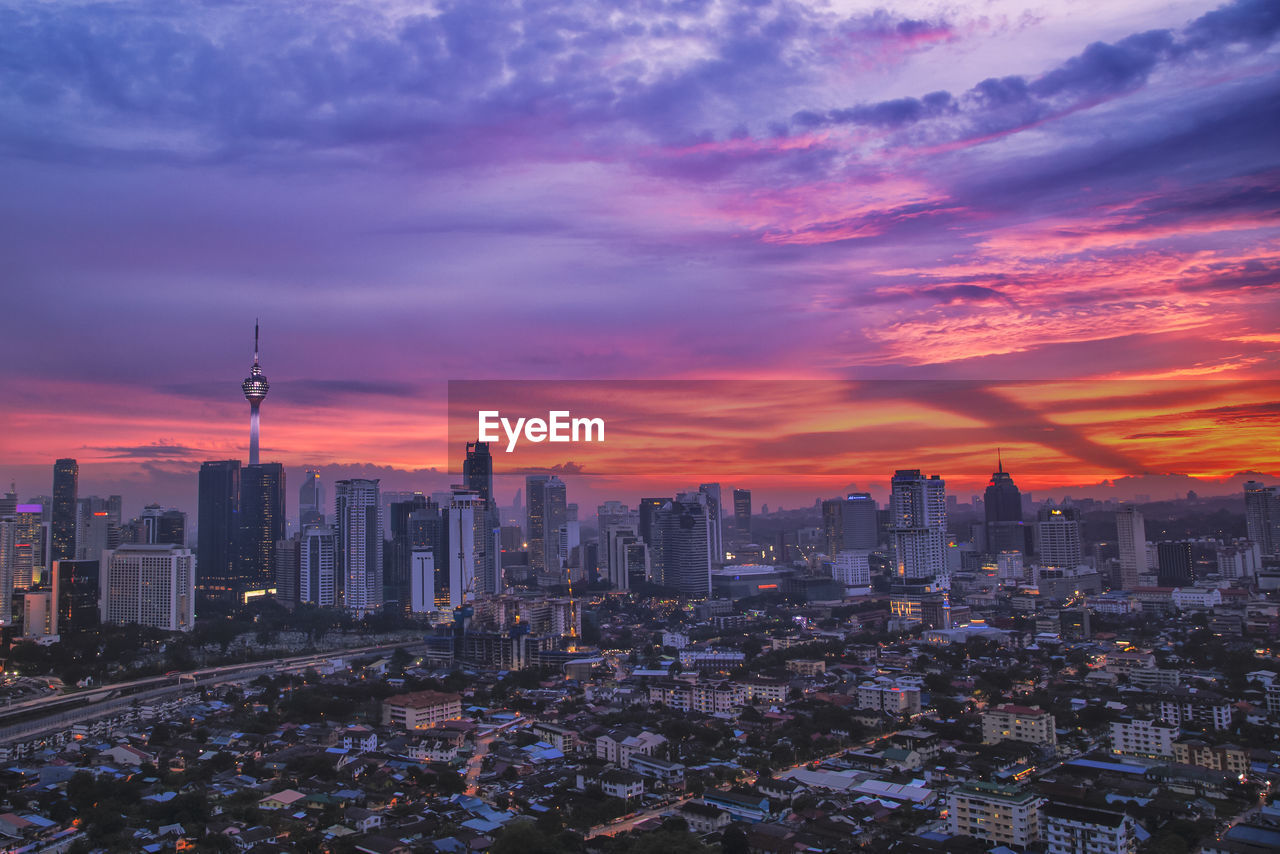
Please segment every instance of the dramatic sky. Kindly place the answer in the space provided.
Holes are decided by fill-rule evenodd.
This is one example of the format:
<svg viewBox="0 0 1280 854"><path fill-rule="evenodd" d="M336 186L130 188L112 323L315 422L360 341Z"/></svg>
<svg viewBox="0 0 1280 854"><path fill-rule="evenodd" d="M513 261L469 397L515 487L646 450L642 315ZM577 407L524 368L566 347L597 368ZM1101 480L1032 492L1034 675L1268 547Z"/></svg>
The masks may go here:
<svg viewBox="0 0 1280 854"><path fill-rule="evenodd" d="M835 435L879 425L875 451L848 479L899 466L937 470L968 492L1000 443L1036 471L1032 488L1148 474L1220 479L1245 470L1279 473L1280 354L1280 2L996 0L945 3L455 0L434 3L140 0L46 2L0 2L0 390L5 401L0 470L25 496L48 492L53 458L77 456L86 492L125 491L129 511L152 499L194 508L194 470L200 460L246 455L247 410L237 385L249 366L253 318L264 324L263 365L274 386L263 410L264 457L337 475L377 471L395 488L446 483L419 470L445 467L446 381L464 379L966 379L915 402L913 419L956 430L945 442L901 427L883 393L796 420L796 400L759 414L752 454L777 450L803 470L805 447L830 456ZM691 394L653 412L654 425L696 417L703 400ZM763 457L741 456L727 470L743 486ZM1170 383L1205 379L1194 393L1172 394Z"/></svg>

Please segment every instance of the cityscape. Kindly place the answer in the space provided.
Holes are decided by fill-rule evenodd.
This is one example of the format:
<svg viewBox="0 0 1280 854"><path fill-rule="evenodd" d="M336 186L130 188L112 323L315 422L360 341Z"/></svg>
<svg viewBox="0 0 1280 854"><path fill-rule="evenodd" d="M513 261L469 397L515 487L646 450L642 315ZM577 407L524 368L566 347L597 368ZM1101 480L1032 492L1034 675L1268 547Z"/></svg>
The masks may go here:
<svg viewBox="0 0 1280 854"><path fill-rule="evenodd" d="M1276 0L899 0L474 0L218 3L202 0L0 0L0 400L0 854L1264 854L1280 850L1280 5Z"/></svg>

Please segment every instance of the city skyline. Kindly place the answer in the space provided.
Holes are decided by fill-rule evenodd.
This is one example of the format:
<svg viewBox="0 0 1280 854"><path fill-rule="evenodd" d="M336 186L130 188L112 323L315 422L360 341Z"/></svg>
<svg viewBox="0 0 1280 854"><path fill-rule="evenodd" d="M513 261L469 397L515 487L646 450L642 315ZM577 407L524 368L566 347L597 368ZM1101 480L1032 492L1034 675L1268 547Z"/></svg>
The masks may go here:
<svg viewBox="0 0 1280 854"><path fill-rule="evenodd" d="M667 9L668 35L587 10L563 22L523 8L443 5L437 17L407 18L389 8L299 16L283 10L130 7L14 8L10 28L28 46L74 39L103 62L66 66L31 48L2 72L14 99L0 127L0 175L13 190L3 204L13 315L27 319L0 343L0 389L12 404L0 475L39 495L49 461L77 457L87 486L118 481L133 503L178 502L174 486L206 459L244 458L243 398L228 393L227 379L243 375L246 318L261 316L269 329L273 387L262 452L296 470L311 463L343 476L407 480L403 472L456 464L443 448L446 380L524 374L542 379L763 378L1092 381L1169 379L1276 380L1275 149L1277 12L1268 2L1140 2L1074 11L1005 2L974 8L769 5L731 13L716 4ZM1272 478L1280 467L1242 427L1273 432L1277 415L1272 394L1225 406L1159 401L1111 412L1139 469L1217 477L1253 468ZM422 44L476 45L476 65L463 76ZM874 468L920 465L963 482L925 448ZM246 106L239 122L196 93L220 92ZM201 73L147 56L212 57ZM311 79L291 64L311 61L335 74ZM991 442L968 442L961 455L986 460ZM1061 427L1067 419L1050 398L1039 411ZM370 109L387 117L357 135ZM248 66L269 85L244 87ZM211 23L225 34L215 45L202 34Z"/></svg>

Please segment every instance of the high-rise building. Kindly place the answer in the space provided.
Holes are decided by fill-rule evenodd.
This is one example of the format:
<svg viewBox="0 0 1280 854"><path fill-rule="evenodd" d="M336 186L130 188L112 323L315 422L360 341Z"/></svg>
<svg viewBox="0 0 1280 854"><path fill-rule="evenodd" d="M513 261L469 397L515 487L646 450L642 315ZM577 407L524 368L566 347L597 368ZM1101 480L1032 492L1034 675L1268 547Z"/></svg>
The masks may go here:
<svg viewBox="0 0 1280 854"><path fill-rule="evenodd" d="M535 572L558 572L561 568L558 564L558 543L555 534L565 522L567 505L565 484L556 475L531 475L526 477L527 531L530 565Z"/></svg>
<svg viewBox="0 0 1280 854"><path fill-rule="evenodd" d="M286 518L285 497L285 470L279 462L247 465L241 472L240 507L240 563L239 576L234 592L237 597L243 597L247 592L268 590L274 586L275 566L274 555L276 542L285 539Z"/></svg>
<svg viewBox="0 0 1280 854"><path fill-rule="evenodd" d="M723 525L723 506L721 488L720 483L705 483L700 485L699 491L708 497L708 509L710 528L711 555L713 564L722 564L724 560Z"/></svg>
<svg viewBox="0 0 1280 854"><path fill-rule="evenodd" d="M1274 555L1280 552L1280 486L1264 486L1261 482L1249 481L1244 484L1245 510L1248 538L1258 545L1263 555Z"/></svg>
<svg viewBox="0 0 1280 854"><path fill-rule="evenodd" d="M1081 534L1079 509L1069 505L1059 506L1047 504L1040 509L1036 525L1036 544L1040 566L1048 568L1074 569L1083 563L1083 548Z"/></svg>
<svg viewBox="0 0 1280 854"><path fill-rule="evenodd" d="M274 548L274 575L273 584L276 600L290 606L299 604L300 598L301 573L300 552L300 534L276 541Z"/></svg>
<svg viewBox="0 0 1280 854"><path fill-rule="evenodd" d="M1135 820L1125 813L1064 803L1050 803L1043 808L1042 813L1047 854L1135 854L1138 850L1138 838Z"/></svg>
<svg viewBox="0 0 1280 854"><path fill-rule="evenodd" d="M877 504L869 493L850 493L846 497L827 500L822 502L825 553L833 557L843 550L874 550L878 543L878 533L876 520Z"/></svg>
<svg viewBox="0 0 1280 854"><path fill-rule="evenodd" d="M379 479L351 479L338 481L335 485L336 556L341 582L344 608L364 615L381 607L383 595L383 545Z"/></svg>
<svg viewBox="0 0 1280 854"><path fill-rule="evenodd" d="M1142 584L1142 578L1150 573L1150 569L1147 559L1147 542L1144 517L1137 507L1129 506L1121 509L1116 513L1117 532L1120 572L1120 586L1126 590L1133 590Z"/></svg>
<svg viewBox="0 0 1280 854"><path fill-rule="evenodd" d="M1189 586L1194 583L1194 566L1191 543L1187 542L1159 542L1157 546L1157 585L1161 587L1176 587Z"/></svg>
<svg viewBox="0 0 1280 854"><path fill-rule="evenodd" d="M477 511L483 511L483 501L477 493L463 489L455 489L447 505L442 508L447 550L443 562L447 567L449 597L449 606L456 608L476 598L478 585L476 576L477 534L475 520Z"/></svg>
<svg viewBox="0 0 1280 854"><path fill-rule="evenodd" d="M15 524L12 515L0 516L0 627L8 626L13 623L12 605L14 589L14 564L13 545L15 534Z"/></svg>
<svg viewBox="0 0 1280 854"><path fill-rule="evenodd" d="M197 588L203 600L230 603L233 599L238 570L238 556L240 539L240 497L241 465L240 460L204 461L199 472L197 551Z"/></svg>
<svg viewBox="0 0 1280 854"><path fill-rule="evenodd" d="M998 459L998 469L992 475L983 497L985 520L986 552L993 555L1009 551L1024 551L1026 547L1025 526L1021 493L1010 475L1003 470L1002 459Z"/></svg>
<svg viewBox="0 0 1280 854"><path fill-rule="evenodd" d="M950 793L948 800L948 830L951 835L965 835L996 845L1025 849L1041 839L1040 808L1044 801L1033 790L986 782L972 781L959 784Z"/></svg>
<svg viewBox="0 0 1280 854"><path fill-rule="evenodd" d="M447 532L444 522L444 515L438 502L429 499L424 507L411 513L409 519L409 540L411 551L411 571L412 569L412 552L425 550L432 553L434 577L432 587L436 609L447 607L450 599L448 579L448 566L444 559L447 552Z"/></svg>
<svg viewBox="0 0 1280 854"><path fill-rule="evenodd" d="M102 563L100 559L84 560L54 561L53 574L57 591L59 625L61 634L95 630L101 623L100 598L100 578Z"/></svg>
<svg viewBox="0 0 1280 854"><path fill-rule="evenodd" d="M494 472L493 459L487 442L476 442L466 444L466 457L463 464L464 488L475 493L484 504L475 506L477 581L477 592L483 594L493 594L501 592L503 587L500 540L501 516L496 500L493 482Z"/></svg>
<svg viewBox="0 0 1280 854"><path fill-rule="evenodd" d="M157 503L146 506L138 520L140 527L140 537L138 541L143 544L171 544L186 547L186 513L176 509L166 509Z"/></svg>
<svg viewBox="0 0 1280 854"><path fill-rule="evenodd" d="M411 557L413 547L410 520L414 513L425 508L427 504L426 496L415 492L408 500L396 501L387 505L389 520L390 538L384 549L384 605L396 607L405 613L409 612Z"/></svg>
<svg viewBox="0 0 1280 854"><path fill-rule="evenodd" d="M706 598L710 591L710 576L712 563L711 526L708 496L700 491L695 493L681 493L663 506L654 519L654 545L652 553L655 579L658 583L690 598Z"/></svg>
<svg viewBox="0 0 1280 854"><path fill-rule="evenodd" d="M302 530L298 550L299 577L298 584L298 599L300 603L332 608L337 602L336 539L332 529L323 525L309 525Z"/></svg>
<svg viewBox="0 0 1280 854"><path fill-rule="evenodd" d="M835 557L833 563L833 577L845 586L846 591L864 591L869 592L871 583L870 576L870 551L865 549L847 549L839 552Z"/></svg>
<svg viewBox="0 0 1280 854"><path fill-rule="evenodd" d="M608 526L601 531L602 552L607 556L602 560L607 570L607 577L615 590L629 590L647 580L645 574L635 578L631 573L632 563L642 561L637 568L647 571L647 548L643 557L629 555L628 548L634 544L645 545L633 526L622 521Z"/></svg>
<svg viewBox="0 0 1280 854"><path fill-rule="evenodd" d="M641 538L652 547L654 543L654 519L663 506L672 499L656 497L641 498L637 508L637 532Z"/></svg>
<svg viewBox="0 0 1280 854"><path fill-rule="evenodd" d="M102 560L103 573L101 614L103 622L121 624L133 623L170 631L190 631L194 624L194 594L195 558L190 550L172 545L145 545L129 544L104 553Z"/></svg>
<svg viewBox="0 0 1280 854"><path fill-rule="evenodd" d="M250 374L242 383L243 393L251 408L249 466L259 465L259 409L269 390L269 383L262 371L259 362L259 332L258 325L255 321L254 359Z"/></svg>
<svg viewBox="0 0 1280 854"><path fill-rule="evenodd" d="M299 495L299 531L310 525L324 525L324 490L319 478L319 473L316 469L308 468L305 472Z"/></svg>
<svg viewBox="0 0 1280 854"><path fill-rule="evenodd" d="M104 550L116 548L121 542L123 533L122 516L122 498L117 494L104 499L98 496L88 496L77 499L76 560L98 560Z"/></svg>
<svg viewBox="0 0 1280 854"><path fill-rule="evenodd" d="M10 546L11 554L10 562L13 590L26 590L38 584L44 571L44 551L45 531L43 523L44 507L40 504L29 504L21 503L16 505L12 518L13 526L13 538Z"/></svg>
<svg viewBox="0 0 1280 854"><path fill-rule="evenodd" d="M738 536L744 541L750 539L752 512L752 496L751 491L747 489L735 488L733 492L733 507L734 529Z"/></svg>
<svg viewBox="0 0 1280 854"><path fill-rule="evenodd" d="M949 587L946 559L947 520L945 482L937 475L925 476L918 470L899 470L894 474L891 485L890 508L890 528L894 550L894 580L900 583L933 584L944 589Z"/></svg>
<svg viewBox="0 0 1280 854"><path fill-rule="evenodd" d="M50 540L50 560L70 560L76 557L75 531L77 518L78 476L78 464L75 459L66 458L55 460L53 472L53 486Z"/></svg>
<svg viewBox="0 0 1280 854"><path fill-rule="evenodd" d="M463 465L463 480L466 488L477 493L481 499L491 504L494 500L493 481L493 459L487 442L466 443L466 455Z"/></svg>
<svg viewBox="0 0 1280 854"><path fill-rule="evenodd" d="M412 550L410 558L410 591L409 608L412 613L428 613L437 610L434 587L435 572L434 557L431 549L419 548Z"/></svg>

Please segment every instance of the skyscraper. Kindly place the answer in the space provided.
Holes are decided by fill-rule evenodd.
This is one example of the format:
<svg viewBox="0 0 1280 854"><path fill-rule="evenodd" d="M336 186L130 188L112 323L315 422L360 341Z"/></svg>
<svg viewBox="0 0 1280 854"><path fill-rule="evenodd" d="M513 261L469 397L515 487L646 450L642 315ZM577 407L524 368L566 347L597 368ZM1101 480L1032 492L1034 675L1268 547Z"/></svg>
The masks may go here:
<svg viewBox="0 0 1280 854"><path fill-rule="evenodd" d="M476 559L477 593L492 594L500 592L503 588L500 541L501 516L496 501L493 484L494 466L487 442L476 442L466 444L466 455L463 465L464 487L475 493L483 504L477 504L474 509L477 530L476 541Z"/></svg>
<svg viewBox="0 0 1280 854"><path fill-rule="evenodd" d="M877 506L870 493L850 493L844 498L831 499L822 502L825 554L833 557L845 550L874 550L878 544L878 534L876 518Z"/></svg>
<svg viewBox="0 0 1280 854"><path fill-rule="evenodd" d="M101 623L100 600L100 576L102 563L99 559L89 560L55 561L52 569L56 582L59 626L62 634L94 629Z"/></svg>
<svg viewBox="0 0 1280 854"><path fill-rule="evenodd" d="M892 477L890 503L890 527L894 550L893 576L898 583L934 584L943 589L950 587L946 563L946 546L947 524L945 482L937 475L926 477L918 470L899 470Z"/></svg>
<svg viewBox="0 0 1280 854"><path fill-rule="evenodd" d="M1079 510L1075 507L1046 505L1040 509L1036 526L1036 540L1039 562L1042 567L1049 568L1074 569L1083 562L1083 549L1081 535Z"/></svg>
<svg viewBox="0 0 1280 854"><path fill-rule="evenodd" d="M267 590L274 586L274 554L276 541L285 539L285 471L280 463L250 464L241 471L240 510L240 566L239 579L234 593L242 597L246 592Z"/></svg>
<svg viewBox="0 0 1280 854"><path fill-rule="evenodd" d="M480 498L491 504L494 498L493 491L493 460L487 442L466 443L466 454L463 466L464 486L469 490L476 492Z"/></svg>
<svg viewBox="0 0 1280 854"><path fill-rule="evenodd" d="M1142 577L1149 573L1147 545L1144 517L1137 507L1124 507L1116 513L1117 532L1120 572L1120 586L1126 590L1133 590L1142 584Z"/></svg>
<svg viewBox="0 0 1280 854"><path fill-rule="evenodd" d="M654 519L655 546L652 554L655 578L662 585L690 598L706 598L709 594L712 559L711 526L708 496L701 491L694 493L682 493L664 505Z"/></svg>
<svg viewBox="0 0 1280 854"><path fill-rule="evenodd" d="M477 579L477 541L476 518L477 510L482 510L483 503L478 494L469 490L455 489L447 506L443 508L443 518L447 541L447 553L444 557L448 578L449 606L455 608L473 600L482 587L493 587Z"/></svg>
<svg viewBox="0 0 1280 854"><path fill-rule="evenodd" d="M998 459L998 469L992 475L983 497L985 516L986 550L988 554L998 555L1004 552L1025 551L1025 524L1023 514L1021 493L1010 475L1003 470L1002 460Z"/></svg>
<svg viewBox="0 0 1280 854"><path fill-rule="evenodd" d="M750 538L752 511L752 495L750 490L735 488L733 492L734 529L739 539L745 542Z"/></svg>
<svg viewBox="0 0 1280 854"><path fill-rule="evenodd" d="M724 560L723 531L723 506L721 494L721 487L719 483L705 483L700 485L699 491L708 497L708 506L712 563L721 564Z"/></svg>
<svg viewBox="0 0 1280 854"><path fill-rule="evenodd" d="M657 514L666 503L672 499L667 498L647 497L640 499L637 509L637 532L642 539L651 546L654 544L654 521Z"/></svg>
<svg viewBox="0 0 1280 854"><path fill-rule="evenodd" d="M336 547L335 536L331 528L321 525L310 525L302 530L298 550L299 566L298 599L300 603L332 608L337 603L336 592Z"/></svg>
<svg viewBox="0 0 1280 854"><path fill-rule="evenodd" d="M445 560L447 552L447 532L440 504L428 498L423 508L413 511L409 518L409 540L411 551L411 572L414 571L413 554L427 550L432 556L433 581L431 585L431 592L435 599L436 608L447 607L450 597L448 578L448 566ZM422 559L418 557L420 569Z"/></svg>
<svg viewBox="0 0 1280 854"><path fill-rule="evenodd" d="M43 504L17 504L13 517L13 536L11 547L12 586L14 590L26 590L36 585L42 576L44 568L44 547Z"/></svg>
<svg viewBox="0 0 1280 854"><path fill-rule="evenodd" d="M1188 586L1194 583L1194 567L1191 542L1162 542L1157 544L1157 584L1161 587L1177 587Z"/></svg>
<svg viewBox="0 0 1280 854"><path fill-rule="evenodd" d="M324 503L324 493L317 470L310 468L305 470L303 481L299 493L299 531L310 525L322 525L324 521L323 509Z"/></svg>
<svg viewBox="0 0 1280 854"><path fill-rule="evenodd" d="M146 544L171 544L186 547L186 513L176 509L166 509L157 503L146 506L138 520L141 524L141 535L139 542Z"/></svg>
<svg viewBox="0 0 1280 854"><path fill-rule="evenodd" d="M78 464L75 459L65 458L55 461L53 472L53 486L50 540L50 560L69 560L76 558L76 547L75 534L77 517L78 477Z"/></svg>
<svg viewBox="0 0 1280 854"><path fill-rule="evenodd" d="M241 465L240 460L204 461L199 472L198 490L197 579L196 587L204 601L232 602L238 570L238 557L240 538L240 505Z"/></svg>
<svg viewBox="0 0 1280 854"><path fill-rule="evenodd" d="M242 390L251 407L249 465L254 466L259 464L259 409L269 390L269 383L262 371L259 362L259 332L258 325L255 321L254 359L250 374L242 383Z"/></svg>
<svg viewBox="0 0 1280 854"><path fill-rule="evenodd" d="M1275 555L1280 549L1280 486L1264 486L1261 482L1249 481L1244 484L1245 510L1248 538L1258 545L1263 555Z"/></svg>
<svg viewBox="0 0 1280 854"><path fill-rule="evenodd" d="M134 623L170 631L190 631L194 625L194 558L190 550L172 545L145 545L129 544L104 553L102 564L104 572L101 613L103 622L121 624Z"/></svg>
<svg viewBox="0 0 1280 854"><path fill-rule="evenodd" d="M567 506L565 484L556 475L528 475L526 479L527 527L530 567L536 572L559 572L557 533L566 520Z"/></svg>
<svg viewBox="0 0 1280 854"><path fill-rule="evenodd" d="M383 545L379 479L352 479L338 481L335 485L335 516L337 532L337 561L340 572L344 607L362 615L378 609L382 605L383 591L382 565L383 559Z"/></svg>

